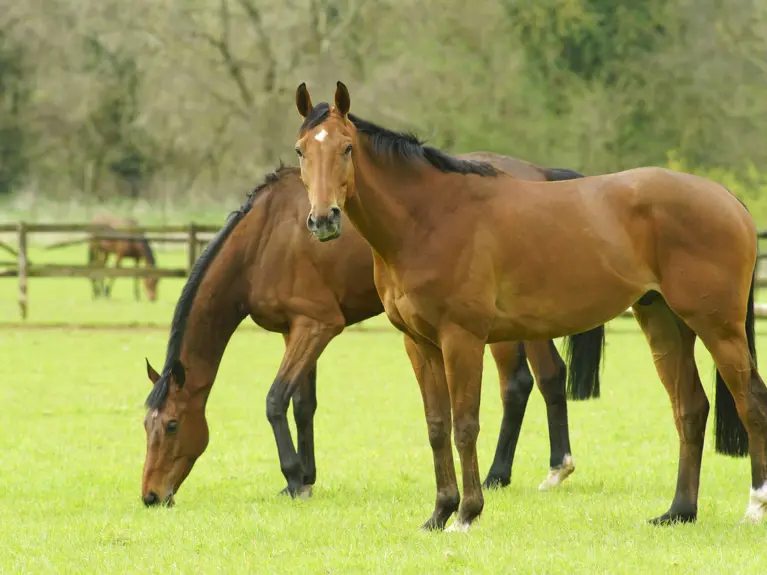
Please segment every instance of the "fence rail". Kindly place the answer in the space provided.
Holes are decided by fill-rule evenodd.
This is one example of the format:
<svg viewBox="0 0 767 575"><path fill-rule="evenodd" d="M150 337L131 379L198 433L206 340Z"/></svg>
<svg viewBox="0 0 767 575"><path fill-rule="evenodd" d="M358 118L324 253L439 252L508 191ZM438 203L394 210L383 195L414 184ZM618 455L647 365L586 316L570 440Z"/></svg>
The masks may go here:
<svg viewBox="0 0 767 575"><path fill-rule="evenodd" d="M197 259L201 248L211 240L210 236L219 231L220 226L198 224L134 226L117 230L93 223L72 223L62 224L17 222L0 224L0 233L14 233L16 237L16 248L0 240L0 251L15 257L16 261L0 261L0 278L19 278L19 311L22 319L26 319L29 305L28 290L28 279L34 277L79 278L96 279L126 277L143 278L149 277L182 278L188 275ZM29 234L63 234L78 233L86 236L47 244L45 249L49 250L87 243L92 239L117 240L146 240L155 243L181 243L187 246L187 268L162 268L156 267L112 268L96 266L60 264L33 264L28 258Z"/></svg>
<svg viewBox="0 0 767 575"><path fill-rule="evenodd" d="M126 277L144 278L149 277L183 278L188 275L197 259L200 249L212 239L199 236L214 234L220 230L220 226L191 223L171 225L134 226L120 230L105 228L104 224L84 223L55 224L51 223L28 223L23 221L14 223L0 223L0 233L16 233L17 247L0 240L0 252L8 253L17 259L10 262L0 261L0 278L19 278L19 309L22 319L26 319L28 312L28 278L34 277L79 278L96 279ZM46 245L48 250L86 243L90 238L131 240L144 239L154 243L184 243L187 247L187 268L112 268L77 265L33 264L28 259L28 236L32 233L39 234L84 233L86 237L64 240ZM756 304L756 317L767 318L767 304ZM758 288L767 288L767 278L758 277L756 284ZM758 231L758 240L767 239L767 229ZM759 251L757 261L767 259L767 251ZM624 314L631 314L630 307Z"/></svg>

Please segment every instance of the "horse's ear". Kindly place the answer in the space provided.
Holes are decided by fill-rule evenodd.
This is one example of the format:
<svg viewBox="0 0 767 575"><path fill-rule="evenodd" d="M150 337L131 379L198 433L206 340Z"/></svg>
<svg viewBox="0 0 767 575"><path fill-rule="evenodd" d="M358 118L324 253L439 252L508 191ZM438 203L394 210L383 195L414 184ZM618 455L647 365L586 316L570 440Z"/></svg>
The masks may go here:
<svg viewBox="0 0 767 575"><path fill-rule="evenodd" d="M296 106L300 114L303 118L307 117L313 108L313 107L310 95L305 83L301 83L298 87L296 93Z"/></svg>
<svg viewBox="0 0 767 575"><path fill-rule="evenodd" d="M147 374L153 386L159 379L160 375L156 371L150 364L147 357L145 358L146 362Z"/></svg>
<svg viewBox="0 0 767 575"><path fill-rule="evenodd" d="M178 360L173 362L171 372L172 376L175 383L178 388L182 388L185 382L185 369L182 363Z"/></svg>
<svg viewBox="0 0 767 575"><path fill-rule="evenodd" d="M347 88L341 81L337 81L337 88L335 94L335 107L342 116L346 117L350 109L350 96Z"/></svg>

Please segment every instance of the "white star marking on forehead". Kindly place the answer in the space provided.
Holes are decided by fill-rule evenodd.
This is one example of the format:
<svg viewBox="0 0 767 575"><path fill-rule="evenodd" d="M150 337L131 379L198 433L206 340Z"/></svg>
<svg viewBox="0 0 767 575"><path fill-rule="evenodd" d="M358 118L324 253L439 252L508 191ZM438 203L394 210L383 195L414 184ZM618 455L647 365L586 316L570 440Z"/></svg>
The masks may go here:
<svg viewBox="0 0 767 575"><path fill-rule="evenodd" d="M324 129L322 129L319 133L315 135L315 140L322 143L328 134L328 132Z"/></svg>
<svg viewBox="0 0 767 575"><path fill-rule="evenodd" d="M155 419L157 418L159 414L159 410L157 409L156 409L152 411L151 416L154 420Z"/></svg>

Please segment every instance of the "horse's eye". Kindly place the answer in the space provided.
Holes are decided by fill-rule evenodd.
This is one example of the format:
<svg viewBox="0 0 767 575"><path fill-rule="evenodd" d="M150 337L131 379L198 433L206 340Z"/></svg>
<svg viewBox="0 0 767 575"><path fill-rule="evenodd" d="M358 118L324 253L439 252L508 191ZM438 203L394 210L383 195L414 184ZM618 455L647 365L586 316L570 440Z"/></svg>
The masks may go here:
<svg viewBox="0 0 767 575"><path fill-rule="evenodd" d="M167 423L165 428L166 434L171 435L175 434L178 430L179 422L176 420L172 420Z"/></svg>
<svg viewBox="0 0 767 575"><path fill-rule="evenodd" d="M352 150L352 144L350 144L345 148L344 153L346 155L347 155L351 154Z"/></svg>
<svg viewBox="0 0 767 575"><path fill-rule="evenodd" d="M300 148L296 147L295 150L296 153L299 158L303 157Z"/></svg>

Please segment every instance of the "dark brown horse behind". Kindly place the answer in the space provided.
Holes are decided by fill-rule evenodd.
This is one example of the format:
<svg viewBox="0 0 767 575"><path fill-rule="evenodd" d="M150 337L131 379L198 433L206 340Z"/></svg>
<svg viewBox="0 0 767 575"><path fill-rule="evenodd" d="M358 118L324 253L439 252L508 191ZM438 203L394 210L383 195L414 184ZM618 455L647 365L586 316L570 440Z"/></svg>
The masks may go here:
<svg viewBox="0 0 767 575"><path fill-rule="evenodd" d="M257 188L203 252L188 279L176 307L164 366L160 374L146 364L153 389L146 403L149 409L146 417L147 447L141 494L146 505L169 502L208 444L208 431L205 408L226 345L239 323L247 316L264 329L282 334L287 348L267 398L266 412L274 433L281 469L287 482L286 493L308 495L316 477L313 424L316 407L317 361L328 343L348 326L380 314L384 310L373 282L373 264L371 250L351 226L340 241L321 245L305 229L305 215L309 206L297 168L281 168ZM565 388L566 368L552 341L524 343L500 342L490 346L498 371L504 411L495 457L484 485L507 485L526 405L534 383L526 359L530 361L547 408L550 440L550 470L540 489L558 486L574 469L570 446ZM583 398L597 395L604 329L600 327L573 338L569 356L571 397ZM574 171L541 169L515 159L483 153L482 157L520 177L539 180L579 177ZM297 434L297 452L288 427L287 411L291 397Z"/></svg>
<svg viewBox="0 0 767 575"><path fill-rule="evenodd" d="M739 455L747 444L751 460L751 491L745 519L761 522L767 508L767 390L756 367L753 302L757 239L754 222L744 205L721 185L700 177L659 168L642 168L613 174L542 183L511 178L487 163L456 158L424 144L412 135L393 132L351 114L348 88L338 81L333 108L326 103L314 106L304 83L296 91L296 106L303 120L295 147L311 207L306 213L308 229L321 241L339 241L351 229L342 218L343 212L373 250L375 283L391 323L404 333L406 349L422 392L437 485L435 508L424 529L442 529L457 510L452 530L467 530L484 506L476 451L484 348L489 343L512 340L541 340L585 331L612 319L631 306L648 341L658 374L668 393L679 438L679 463L676 491L668 511L652 521L658 525L697 519L698 488L709 404L695 364L694 345L698 336L712 355L717 369L717 447ZM452 434L461 462L463 497L459 492L451 442Z"/></svg>
<svg viewBox="0 0 767 575"><path fill-rule="evenodd" d="M88 246L89 252L89 265L102 267L106 266L110 255L116 254L114 268L119 268L124 259L132 259L137 268L143 259L147 267L156 268L156 262L154 254L149 242L143 234L137 234L134 230L138 225L136 220L102 215L92 219L92 223L101 226L102 233L106 232L111 236L119 236L124 234L125 237L119 237L99 238L97 232L90 237ZM107 285L105 279L92 279L94 299L103 295L109 298L116 278L112 279ZM156 301L157 293L158 277L145 277L143 281L147 296L150 301ZM139 279L137 276L134 280L134 295L136 300L140 300L139 289Z"/></svg>

